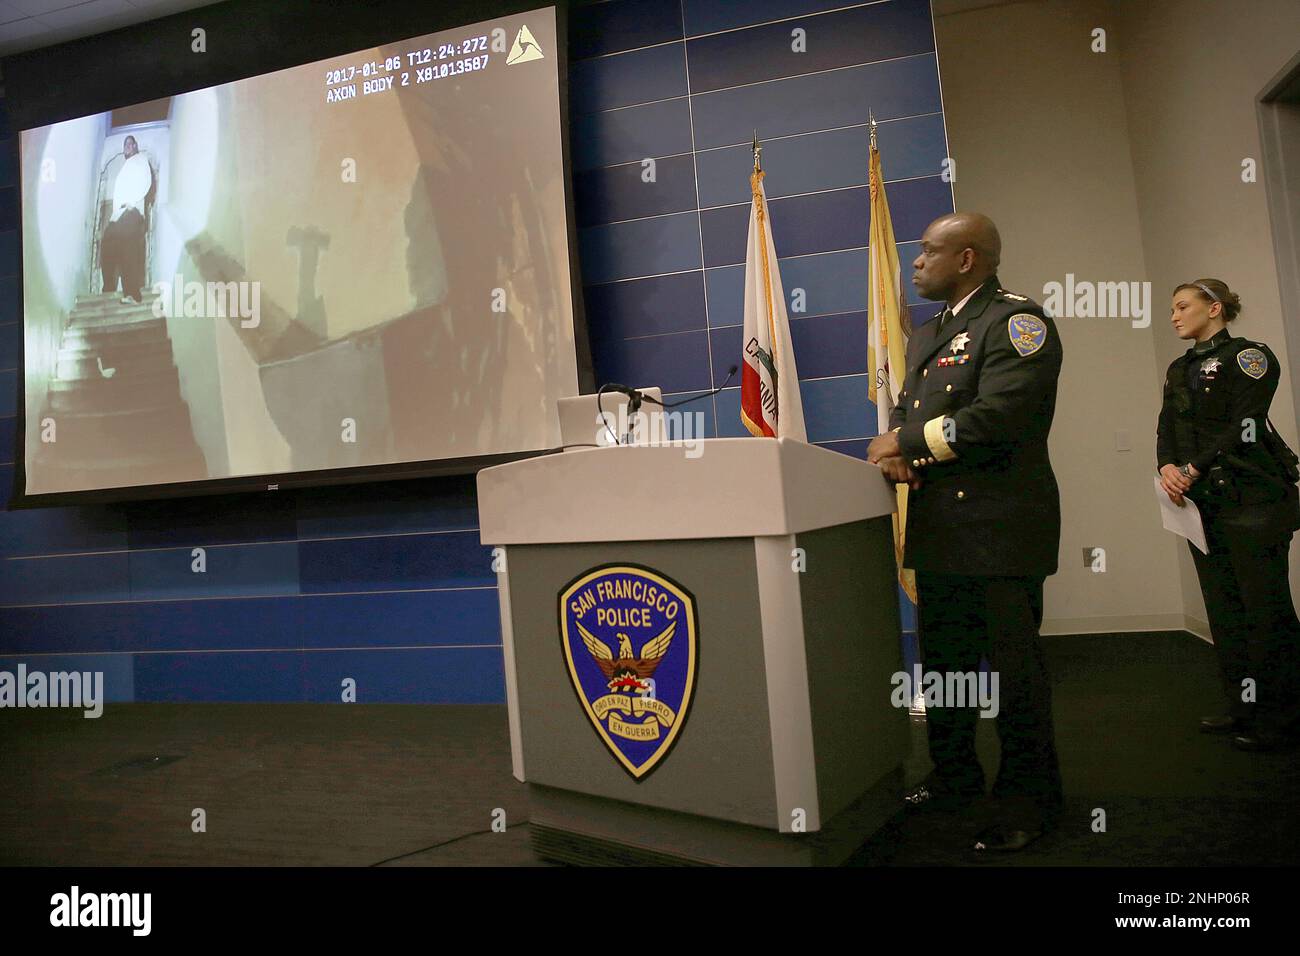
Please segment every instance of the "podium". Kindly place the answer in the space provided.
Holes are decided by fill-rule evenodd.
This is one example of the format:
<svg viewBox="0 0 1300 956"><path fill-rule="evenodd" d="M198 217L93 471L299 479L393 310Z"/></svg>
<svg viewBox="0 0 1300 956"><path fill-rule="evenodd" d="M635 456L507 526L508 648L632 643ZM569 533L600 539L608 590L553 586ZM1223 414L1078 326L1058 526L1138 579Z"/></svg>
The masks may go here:
<svg viewBox="0 0 1300 956"><path fill-rule="evenodd" d="M529 787L533 849L543 859L582 864L834 865L843 862L896 811L908 736L907 706L897 707L891 677L901 670L898 588L892 534L895 496L875 465L791 439L731 438L701 440L693 449L671 444L592 448L517 461L478 472L480 537L496 557L513 775Z"/></svg>

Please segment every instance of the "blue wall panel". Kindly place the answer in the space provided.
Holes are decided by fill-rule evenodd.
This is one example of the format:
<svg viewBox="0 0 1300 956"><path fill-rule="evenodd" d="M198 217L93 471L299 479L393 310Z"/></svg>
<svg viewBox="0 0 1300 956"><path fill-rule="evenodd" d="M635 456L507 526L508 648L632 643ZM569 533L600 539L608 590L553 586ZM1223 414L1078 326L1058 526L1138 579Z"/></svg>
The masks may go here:
<svg viewBox="0 0 1300 956"><path fill-rule="evenodd" d="M491 569L491 550L480 544L478 533L476 529L467 531L398 535L342 540L320 539L298 543L298 560L301 588L304 593L348 592L478 586L495 586L495 576Z"/></svg>
<svg viewBox="0 0 1300 956"><path fill-rule="evenodd" d="M305 699L305 655L295 652L235 652L231 653L148 654L135 656L135 680L136 700L172 702L196 700L227 702L297 702Z"/></svg>
<svg viewBox="0 0 1300 956"><path fill-rule="evenodd" d="M16 559L6 559L5 574L0 580L0 603L7 605L37 605L112 600L128 591L129 583L129 552L121 551L115 553Z"/></svg>
<svg viewBox="0 0 1300 956"><path fill-rule="evenodd" d="M822 12L846 6L841 0L746 0L742 2L731 2L715 0L682 0L687 36L694 36Z"/></svg>
<svg viewBox="0 0 1300 956"><path fill-rule="evenodd" d="M722 384L740 355L751 138L756 128L764 143L765 178L810 441L862 458L875 428L875 407L867 400L866 339L868 113L874 112L904 276L926 223L952 208L951 187L940 178L946 143L928 0L885 0L856 4L833 0L612 0L575 7L570 22L571 151L584 292L598 380L661 386L670 398L691 398ZM474 479L461 477L392 486L318 489L294 498L240 496L165 503L0 512L0 666L103 670L111 700L339 701L344 679L356 681L358 702L500 702L504 694L497 590L488 550L479 544ZM12 483L21 337L13 138L0 143L0 484ZM743 436L738 376L719 394L685 407L707 436ZM912 323L927 321L936 311L906 284ZM191 571L194 547L206 548L206 573ZM794 30L803 30L804 51L791 49Z"/></svg>
<svg viewBox="0 0 1300 956"><path fill-rule="evenodd" d="M501 645L496 587L471 588L399 593L312 596L299 599L294 609L302 637L302 646L307 648L446 647L487 644Z"/></svg>
<svg viewBox="0 0 1300 956"><path fill-rule="evenodd" d="M569 57L575 60L635 49L682 39L682 8L680 0L625 0L621 2L596 4L574 19L570 33Z"/></svg>
<svg viewBox="0 0 1300 956"><path fill-rule="evenodd" d="M19 357L23 346L22 328L21 323L14 321L0 322L0 372L14 373L19 365ZM14 380L5 380L6 385Z"/></svg>
<svg viewBox="0 0 1300 956"><path fill-rule="evenodd" d="M602 342L593 352L602 380L638 387L660 386L665 392L704 390L711 386L708 358L708 336L701 331Z"/></svg>
<svg viewBox="0 0 1300 956"><path fill-rule="evenodd" d="M22 556L43 556L75 552L120 550L127 548L127 519L119 512L106 509L54 508L48 509L12 511L4 514L0 528L0 559ZM12 487L12 468L7 468L6 481L5 489Z"/></svg>
<svg viewBox="0 0 1300 956"><path fill-rule="evenodd" d="M933 52L935 48L928 3L892 2L852 7L798 20L755 26L749 29L724 32L686 41L691 91L696 94L796 76Z"/></svg>
<svg viewBox="0 0 1300 956"><path fill-rule="evenodd" d="M136 550L131 552L129 566L130 592L133 599L168 599L291 595L298 593L300 576L298 545L292 541L273 544L251 544L210 547L204 549L202 571L197 571L193 548Z"/></svg>
<svg viewBox="0 0 1300 956"><path fill-rule="evenodd" d="M128 654L78 655L49 654L19 657L0 657L0 670L16 674L18 665L24 665L29 673L37 671L47 674L64 672L97 673L102 674L102 703L131 702L135 700L134 673L134 657Z"/></svg>
<svg viewBox="0 0 1300 956"><path fill-rule="evenodd" d="M570 70L570 109L575 114L614 109L676 97L684 97L687 93L684 44L679 42L630 52L615 56L608 56L574 62Z"/></svg>
<svg viewBox="0 0 1300 956"><path fill-rule="evenodd" d="M693 212L612 224L585 229L579 234L584 281L596 283L699 269L701 264L699 217Z"/></svg>
<svg viewBox="0 0 1300 956"><path fill-rule="evenodd" d="M251 502L237 511L202 505L202 499L195 499L175 511L162 507L136 507L131 513L127 545L133 549L180 547L211 547L252 542L275 542L294 541L297 531L294 516L284 511L279 505L262 499ZM202 509L194 508L196 502Z"/></svg>
<svg viewBox="0 0 1300 956"><path fill-rule="evenodd" d="M869 129L865 124L845 128L766 140L762 152L766 193L770 199L828 189L867 184ZM891 143L885 174L887 182L933 175L947 155L945 131L940 113L878 123L878 137ZM749 173L753 163L750 144L708 150L698 154L700 202L703 207L750 202Z"/></svg>
<svg viewBox="0 0 1300 956"><path fill-rule="evenodd" d="M583 170L620 163L639 162L648 157L662 157L687 153L692 149L690 107L686 97L586 115L574 115L571 120L571 152L574 169Z"/></svg>
<svg viewBox="0 0 1300 956"><path fill-rule="evenodd" d="M695 166L691 155L651 159L652 164L630 163L577 174L575 178L577 197L577 220L580 227L680 212L696 208Z"/></svg>
<svg viewBox="0 0 1300 956"><path fill-rule="evenodd" d="M593 341L681 331L701 330L707 327L703 273L697 271L672 275L592 286L586 292L586 308L590 335Z"/></svg>
<svg viewBox="0 0 1300 956"><path fill-rule="evenodd" d="M504 671L501 649L498 645L429 650L340 651L302 654L303 700L330 704L340 701L344 679L356 681L356 703L421 703L431 700L453 704L499 703L503 699Z"/></svg>
<svg viewBox="0 0 1300 956"><path fill-rule="evenodd" d="M0 280L0 323L14 323L19 321L21 317L19 286L16 274L16 264L12 263L0 264L0 273L6 273ZM11 140L2 146L6 152L12 155L14 148ZM1 185L8 181L0 181Z"/></svg>
<svg viewBox="0 0 1300 956"><path fill-rule="evenodd" d="M422 531L476 530L478 521L473 476L462 476L441 481L436 488L393 486L382 496L358 494L354 489L332 489L320 492L299 503L295 510L297 533L300 539L331 537L364 537L372 535L408 533Z"/></svg>
<svg viewBox="0 0 1300 956"><path fill-rule="evenodd" d="M865 124L871 111L878 121L935 113L941 111L936 57L932 54L923 54L899 60L874 63L832 72L794 77L691 97L696 149L749 143L756 128L761 139Z"/></svg>

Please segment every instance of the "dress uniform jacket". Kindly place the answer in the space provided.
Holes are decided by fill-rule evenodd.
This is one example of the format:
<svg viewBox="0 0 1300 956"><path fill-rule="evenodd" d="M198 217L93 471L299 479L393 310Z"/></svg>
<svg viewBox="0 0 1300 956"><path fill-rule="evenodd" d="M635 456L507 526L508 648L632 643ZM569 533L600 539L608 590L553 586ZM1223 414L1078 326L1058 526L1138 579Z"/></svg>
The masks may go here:
<svg viewBox="0 0 1300 956"><path fill-rule="evenodd" d="M1268 411L1280 377L1279 363L1267 345L1231 335L1225 328L1208 341L1209 348L1198 352L1194 346L1170 365L1165 381L1163 401L1157 429L1157 465L1191 463L1201 475L1186 494L1208 515L1226 523L1246 523L1280 533L1300 528L1300 506L1297 502L1293 456L1268 423Z"/></svg>
<svg viewBox="0 0 1300 956"><path fill-rule="evenodd" d="M1053 322L1032 299L1003 290L996 277L990 277L956 314L940 323L947 310L916 332L909 341L904 386L889 423L898 433L902 455L922 479L921 487L909 494L904 567L947 574L1046 576L1057 570L1060 529L1059 491L1048 455L1048 436L1053 417L1063 348Z"/></svg>

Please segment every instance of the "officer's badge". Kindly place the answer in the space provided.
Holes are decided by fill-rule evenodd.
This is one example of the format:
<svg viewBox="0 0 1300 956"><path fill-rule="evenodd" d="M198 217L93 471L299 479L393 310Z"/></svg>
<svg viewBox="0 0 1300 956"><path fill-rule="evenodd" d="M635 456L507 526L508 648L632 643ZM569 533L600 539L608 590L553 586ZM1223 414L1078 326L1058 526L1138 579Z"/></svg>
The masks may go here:
<svg viewBox="0 0 1300 956"><path fill-rule="evenodd" d="M1018 314L1011 317L1008 324L1008 333L1013 346L1022 358L1037 352L1046 342L1047 328L1044 320L1029 314Z"/></svg>
<svg viewBox="0 0 1300 956"><path fill-rule="evenodd" d="M692 701L698 667L698 628L694 596L671 579L648 568L615 563L594 568L580 576L559 593L560 630L565 661L580 702L601 740L631 777L640 780L660 763L679 737Z"/></svg>
<svg viewBox="0 0 1300 956"><path fill-rule="evenodd" d="M962 351L966 346L970 339L969 332L963 331L952 339L951 346L951 352L956 353Z"/></svg>
<svg viewBox="0 0 1300 956"><path fill-rule="evenodd" d="M1253 379L1260 379L1266 374L1268 367L1268 361L1266 355L1258 348L1249 348L1238 353L1237 361L1242 370Z"/></svg>
<svg viewBox="0 0 1300 956"><path fill-rule="evenodd" d="M1206 360L1201 366L1201 374L1205 376L1209 376L1218 371L1221 367L1221 361L1216 357Z"/></svg>

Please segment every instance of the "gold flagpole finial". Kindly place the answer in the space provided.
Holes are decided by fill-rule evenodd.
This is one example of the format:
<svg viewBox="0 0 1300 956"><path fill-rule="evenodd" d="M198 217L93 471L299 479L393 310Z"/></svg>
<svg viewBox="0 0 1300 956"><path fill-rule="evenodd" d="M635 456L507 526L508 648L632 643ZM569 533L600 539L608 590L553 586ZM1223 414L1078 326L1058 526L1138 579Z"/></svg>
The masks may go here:
<svg viewBox="0 0 1300 956"><path fill-rule="evenodd" d="M752 147L755 171L761 171L761 153L762 147L757 137L757 132L755 128L752 143Z"/></svg>
<svg viewBox="0 0 1300 956"><path fill-rule="evenodd" d="M873 113L869 110L870 136L870 148L874 151L877 147L876 134L877 124Z"/></svg>

